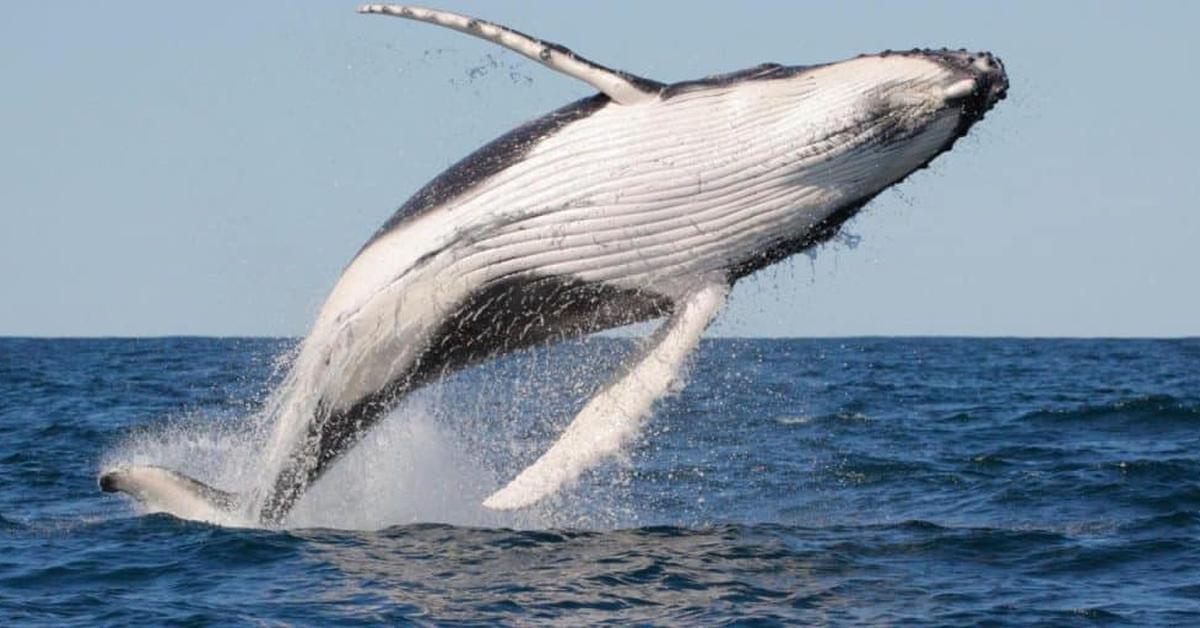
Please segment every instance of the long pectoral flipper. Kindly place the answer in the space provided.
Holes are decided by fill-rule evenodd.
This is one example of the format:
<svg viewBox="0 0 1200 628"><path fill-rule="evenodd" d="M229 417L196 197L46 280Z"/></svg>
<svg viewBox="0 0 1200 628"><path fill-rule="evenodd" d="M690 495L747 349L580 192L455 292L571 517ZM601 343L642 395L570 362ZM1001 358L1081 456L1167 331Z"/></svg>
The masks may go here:
<svg viewBox="0 0 1200 628"><path fill-rule="evenodd" d="M655 400L667 393L689 354L697 344L704 330L715 317L724 302L729 287L723 283L710 283L693 291L678 303L670 319L652 336L640 358L588 402L552 447L506 486L485 500L484 506L495 509L514 509L530 505L551 494L606 457L619 451L620 447L636 435L644 417Z"/></svg>
<svg viewBox="0 0 1200 628"><path fill-rule="evenodd" d="M240 509L242 501L238 495L217 489L177 472L157 466L131 466L118 468L104 473L99 479L100 488L106 492L121 492L130 496L151 512L165 512L184 519L217 522Z"/></svg>
<svg viewBox="0 0 1200 628"><path fill-rule="evenodd" d="M359 13L389 15L439 25L498 44L566 75L585 81L620 104L634 104L655 98L663 87L661 83L608 68L577 55L568 48L534 38L504 26L451 12L412 6L372 4L359 7Z"/></svg>

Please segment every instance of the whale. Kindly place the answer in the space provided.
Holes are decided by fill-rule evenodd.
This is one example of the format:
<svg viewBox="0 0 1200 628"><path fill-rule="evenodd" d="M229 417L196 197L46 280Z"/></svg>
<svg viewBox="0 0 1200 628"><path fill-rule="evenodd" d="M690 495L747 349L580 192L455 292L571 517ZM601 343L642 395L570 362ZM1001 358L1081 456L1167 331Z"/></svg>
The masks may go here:
<svg viewBox="0 0 1200 628"><path fill-rule="evenodd" d="M270 400L271 434L263 442L261 481L241 493L223 491L182 473L155 466L120 466L101 473L100 488L182 516L238 511L265 526L280 526L314 483L411 392L451 374L509 353L640 322L662 321L638 350L587 400L551 447L483 501L489 509L527 508L574 481L637 437L655 401L679 387L686 362L736 283L757 271L827 242L872 199L945 153L1008 94L1008 78L1001 59L989 52L925 48L882 52L812 66L772 63L692 80L664 82L599 65L565 47L486 20L431 8L371 4L358 11L437 25L498 44L558 73L583 81L597 92L514 128L451 166L413 194L366 242L345 266Z"/></svg>

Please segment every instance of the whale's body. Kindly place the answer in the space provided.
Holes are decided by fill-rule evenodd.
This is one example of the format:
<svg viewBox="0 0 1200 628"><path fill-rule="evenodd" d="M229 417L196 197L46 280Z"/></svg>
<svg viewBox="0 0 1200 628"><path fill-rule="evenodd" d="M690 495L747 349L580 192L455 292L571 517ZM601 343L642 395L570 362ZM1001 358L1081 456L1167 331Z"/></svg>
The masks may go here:
<svg viewBox="0 0 1200 628"><path fill-rule="evenodd" d="M639 415L668 388L672 376L737 279L826 240L873 197L945 151L1001 97L1008 86L1001 65L991 55L944 51L888 53L813 67L763 66L702 80L666 85L596 66L568 51L486 22L425 9L374 6L363 9L433 22L501 43L603 90L526 124L483 147L424 186L376 233L342 272L275 398L276 425L267 466L273 470L254 504L263 522L277 525L312 483L408 392L445 374L514 350L668 315L669 319L636 362L586 406L554 448L486 503L503 509L531 504L615 449L634 432ZM138 469L122 469L117 491L138 485ZM155 487L174 476L155 469Z"/></svg>

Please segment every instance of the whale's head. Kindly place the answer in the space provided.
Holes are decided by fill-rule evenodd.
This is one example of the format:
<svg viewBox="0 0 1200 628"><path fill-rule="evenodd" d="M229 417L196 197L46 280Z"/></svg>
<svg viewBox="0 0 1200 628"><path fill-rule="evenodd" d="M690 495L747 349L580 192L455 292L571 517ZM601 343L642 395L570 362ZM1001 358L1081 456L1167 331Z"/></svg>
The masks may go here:
<svg viewBox="0 0 1200 628"><path fill-rule="evenodd" d="M815 159L806 159L803 168L810 181L826 189L839 192L846 203L869 198L917 170L948 149L1007 94L1008 80L1002 62L989 52L950 51L945 49L879 53L812 68L791 78L804 89L796 105L800 133Z"/></svg>
<svg viewBox="0 0 1200 628"><path fill-rule="evenodd" d="M999 58L989 52L914 49L907 52L887 52L858 58L882 71L877 85L867 84L862 94L862 104L869 120L882 124L884 140L889 132L899 132L902 139L928 131L930 126L950 120L955 122L950 141L962 135L1000 101L1006 97L1009 84L1004 67Z"/></svg>
<svg viewBox="0 0 1200 628"><path fill-rule="evenodd" d="M949 74L949 84L942 83L942 105L960 113L960 121L964 126L962 131L983 117L985 113L1006 97L1009 83L1003 64L998 57L989 52L970 53L964 50L954 51L911 51L904 55L927 59L942 66Z"/></svg>

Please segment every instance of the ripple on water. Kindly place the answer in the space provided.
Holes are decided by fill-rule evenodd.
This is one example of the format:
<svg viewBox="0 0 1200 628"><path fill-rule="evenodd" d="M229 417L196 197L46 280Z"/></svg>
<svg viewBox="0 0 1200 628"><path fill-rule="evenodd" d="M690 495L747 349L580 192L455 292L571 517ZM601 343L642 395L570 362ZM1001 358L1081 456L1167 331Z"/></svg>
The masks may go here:
<svg viewBox="0 0 1200 628"><path fill-rule="evenodd" d="M142 624L547 623L725 624L742 620L788 624L1068 625L1102 623L1192 625L1200 622L1200 520L1199 343L1195 341L1052 341L943 339L705 340L685 391L662 402L626 458L597 468L541 512L522 518L484 518L477 501L541 452L632 346L624 340L599 340L524 354L451 379L426 396L428 423L391 421L310 502L313 527L283 531L223 528L156 515L138 516L126 503L95 491L96 470L140 437L144 451L221 477L222 452L252 459L254 443L239 443L239 426L260 407L275 357L289 350L291 341L194 339L43 341L0 339L0 378L0 616L12 623Z"/></svg>

